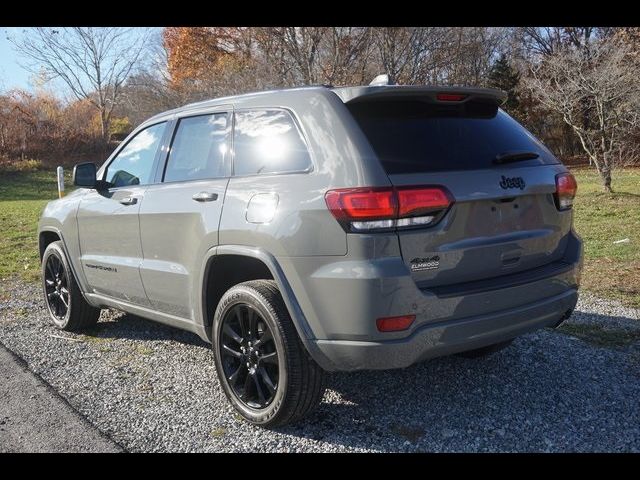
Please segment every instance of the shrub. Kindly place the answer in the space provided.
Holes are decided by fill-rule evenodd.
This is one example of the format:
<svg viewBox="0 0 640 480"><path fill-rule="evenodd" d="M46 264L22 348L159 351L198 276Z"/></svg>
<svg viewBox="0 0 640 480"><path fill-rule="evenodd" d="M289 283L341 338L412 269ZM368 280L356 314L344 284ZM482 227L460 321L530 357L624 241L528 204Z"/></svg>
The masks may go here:
<svg viewBox="0 0 640 480"><path fill-rule="evenodd" d="M4 159L0 159L0 171L5 172L32 172L42 170L46 167L40 160L31 158L24 158L26 159L12 160Z"/></svg>

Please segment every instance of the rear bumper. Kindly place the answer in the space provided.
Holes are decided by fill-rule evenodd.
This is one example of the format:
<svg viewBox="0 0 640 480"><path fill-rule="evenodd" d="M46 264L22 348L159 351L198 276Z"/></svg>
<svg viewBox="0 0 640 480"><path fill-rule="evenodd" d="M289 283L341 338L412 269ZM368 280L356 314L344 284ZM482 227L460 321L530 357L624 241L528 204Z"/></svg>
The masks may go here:
<svg viewBox="0 0 640 480"><path fill-rule="evenodd" d="M325 369L330 371L341 370L385 369L402 368L427 359L482 347L506 340L545 327L555 327L562 319L566 313L574 310L578 297L577 289L571 289L562 294L506 311L438 323L424 325L416 330L408 337L397 340L375 342L334 340L316 340L314 344L317 350L316 360Z"/></svg>
<svg viewBox="0 0 640 480"><path fill-rule="evenodd" d="M303 340L312 357L327 371L401 368L426 359L490 345L544 327L557 325L567 312L575 307L582 263L582 240L572 231L562 261L563 267L552 271L532 271L511 277L503 284L493 280L475 282L483 285L461 285L456 291L438 291L420 288L413 280L392 239L376 236L357 238L360 243L350 244L350 255L343 257L315 257L281 258L280 262L290 283L309 333ZM411 314L417 317L409 330L383 333L378 331L374 323L377 318Z"/></svg>

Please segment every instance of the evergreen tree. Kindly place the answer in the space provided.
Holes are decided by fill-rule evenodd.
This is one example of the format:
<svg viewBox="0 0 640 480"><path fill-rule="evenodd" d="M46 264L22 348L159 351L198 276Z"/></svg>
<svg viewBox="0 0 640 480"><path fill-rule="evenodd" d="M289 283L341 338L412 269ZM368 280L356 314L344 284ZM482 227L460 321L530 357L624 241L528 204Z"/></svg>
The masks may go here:
<svg viewBox="0 0 640 480"><path fill-rule="evenodd" d="M514 116L518 117L520 113L520 101L518 93L518 88L520 81L520 74L516 69L512 67L505 53L503 53L497 61L493 65L488 76L488 86L500 89L504 91L509 95L503 107L507 112Z"/></svg>

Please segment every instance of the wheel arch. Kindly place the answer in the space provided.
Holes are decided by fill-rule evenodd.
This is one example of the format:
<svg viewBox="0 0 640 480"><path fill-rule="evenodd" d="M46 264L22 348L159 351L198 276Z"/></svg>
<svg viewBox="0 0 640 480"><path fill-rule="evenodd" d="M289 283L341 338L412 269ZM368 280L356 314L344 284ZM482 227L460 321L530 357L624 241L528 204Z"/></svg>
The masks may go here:
<svg viewBox="0 0 640 480"><path fill-rule="evenodd" d="M48 245L56 241L62 241L64 248L64 243L60 234L59 230L50 227L39 232L38 240L39 250L39 258L41 262L43 257L46 249ZM66 254L66 247L65 252Z"/></svg>
<svg viewBox="0 0 640 480"><path fill-rule="evenodd" d="M227 289L238 283L231 279L217 287L212 286L214 278L225 278L225 272L222 268L240 261L242 266L250 266L247 277L257 273L259 278L245 278L240 282L257 279L273 279L277 284L301 341L310 353L314 346L311 341L314 337L292 289L277 261L274 256L262 249L258 248L239 245L222 245L213 248L207 252L200 281L201 289L201 321L209 336L211 335L211 322L219 300Z"/></svg>
<svg viewBox="0 0 640 480"><path fill-rule="evenodd" d="M40 262L48 245L56 241L60 241L63 250L80 291L87 302L92 304L91 300L85 295L87 290L84 275L78 275L81 273L81 265L76 265L75 259L71 255L63 234L60 229L52 225L48 225L39 229L38 236L39 256Z"/></svg>

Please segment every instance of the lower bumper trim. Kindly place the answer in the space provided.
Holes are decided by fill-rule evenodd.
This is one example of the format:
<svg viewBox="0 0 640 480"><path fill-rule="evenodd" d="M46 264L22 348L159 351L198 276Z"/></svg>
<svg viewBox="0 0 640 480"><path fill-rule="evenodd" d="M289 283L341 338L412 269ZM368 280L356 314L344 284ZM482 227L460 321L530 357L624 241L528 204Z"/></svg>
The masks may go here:
<svg viewBox="0 0 640 480"><path fill-rule="evenodd" d="M408 337L398 340L379 342L336 340L315 340L314 357L321 367L329 371L343 371L403 368L427 359L482 347L503 341L545 327L555 327L566 318L566 313L574 310L578 297L577 289L570 289L562 294L508 310L450 321L423 325Z"/></svg>

